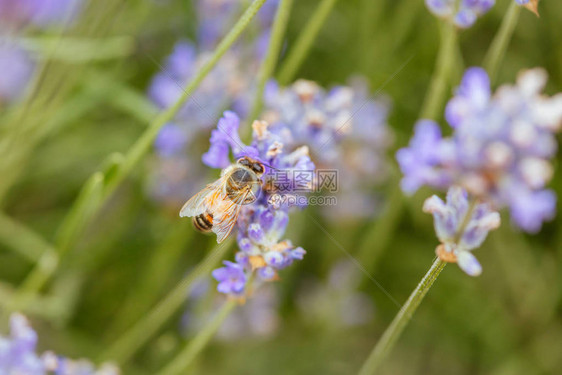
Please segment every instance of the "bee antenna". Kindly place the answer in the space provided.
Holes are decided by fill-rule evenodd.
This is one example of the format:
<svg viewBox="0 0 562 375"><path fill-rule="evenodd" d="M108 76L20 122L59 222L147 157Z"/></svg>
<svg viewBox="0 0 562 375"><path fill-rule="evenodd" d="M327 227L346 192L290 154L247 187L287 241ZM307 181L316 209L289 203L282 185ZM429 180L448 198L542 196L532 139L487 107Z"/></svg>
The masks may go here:
<svg viewBox="0 0 562 375"><path fill-rule="evenodd" d="M271 166L271 165L265 163L261 163L264 165L274 170L279 171L281 170L276 168Z"/></svg>

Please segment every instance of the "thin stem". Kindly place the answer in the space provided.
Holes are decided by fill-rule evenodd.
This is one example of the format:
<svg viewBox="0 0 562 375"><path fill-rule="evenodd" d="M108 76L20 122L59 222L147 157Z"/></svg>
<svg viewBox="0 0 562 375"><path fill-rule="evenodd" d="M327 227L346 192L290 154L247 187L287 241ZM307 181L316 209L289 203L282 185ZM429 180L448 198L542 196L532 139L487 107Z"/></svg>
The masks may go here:
<svg viewBox="0 0 562 375"><path fill-rule="evenodd" d="M203 328L178 354L165 368L158 373L158 375L176 375L185 374L187 369L200 352L204 349L210 340L216 333L226 318L237 305L237 300L231 299L224 303L220 309L215 315Z"/></svg>
<svg viewBox="0 0 562 375"><path fill-rule="evenodd" d="M385 331L360 370L358 375L367 375L374 374L392 349L398 339L425 296L447 263L437 258L428 271L419 283L393 320L389 327ZM467 227L474 211L477 205L477 200L473 199L470 203L466 213L454 239L455 243L459 242Z"/></svg>
<svg viewBox="0 0 562 375"><path fill-rule="evenodd" d="M282 46L286 30L289 17L294 0L281 0L278 6L269 41L269 46L264 59L260 67L258 75L258 82L253 105L250 113L249 120L250 122L254 120L259 116L263 106L263 96L267 82L271 77L277 64Z"/></svg>
<svg viewBox="0 0 562 375"><path fill-rule="evenodd" d="M441 43L436 65L421 113L421 119L431 119L435 120L439 118L439 114L444 103L447 88L449 83L456 56L457 31L453 25L449 23L444 23L441 32Z"/></svg>
<svg viewBox="0 0 562 375"><path fill-rule="evenodd" d="M437 258L433 263L429 270L407 300L381 338L378 342L359 372L359 375L369 375L374 374L388 354L401 334L407 324L411 319L414 313L421 302L446 264L446 263Z"/></svg>
<svg viewBox="0 0 562 375"><path fill-rule="evenodd" d="M521 7L514 1L512 1L508 10L502 21L501 25L486 54L483 65L489 74L492 84L497 77L497 73L500 65L505 55L508 46L518 21Z"/></svg>
<svg viewBox="0 0 562 375"><path fill-rule="evenodd" d="M286 60L282 66L279 73L278 78L280 85L288 85L294 78L303 61L304 61L307 56L309 51L321 28L334 6L337 0L323 0L314 13L307 24L301 32Z"/></svg>
<svg viewBox="0 0 562 375"><path fill-rule="evenodd" d="M94 177L90 178L82 190L77 200L71 209L59 231L59 254L64 254L74 243L90 219L94 216L124 179L130 174L133 169L150 149L161 127L172 119L222 57L237 40L266 0L254 0L238 21L217 47L213 54L200 69L195 76L187 85L180 98L170 107L164 111L154 119L147 129L133 145L127 154L117 163L112 164L103 175L102 180L103 184L101 190L96 190L96 199L85 203L89 199L82 199L88 196L90 187L89 183ZM45 270L38 264L24 283L26 293L33 294L38 292L45 284L56 270L56 266ZM18 306L23 309L25 304L23 303ZM95 176L101 172L96 172Z"/></svg>
<svg viewBox="0 0 562 375"><path fill-rule="evenodd" d="M56 252L52 245L47 242L38 234L12 218L0 212L0 242L10 248L23 257L32 262L37 262L43 254L47 253L56 254Z"/></svg>
<svg viewBox="0 0 562 375"><path fill-rule="evenodd" d="M158 116L145 132L135 143L126 155L122 164L112 180L108 183L106 195L110 195L113 191L131 171L148 151L151 147L155 138L163 125L170 121L176 114L222 57L237 40L264 3L266 0L254 0L231 30L218 45L214 53L200 69L197 74L189 83L186 87L181 96L174 105Z"/></svg>
<svg viewBox="0 0 562 375"><path fill-rule="evenodd" d="M134 50L134 39L130 36L113 36L105 38L55 37L45 37L23 38L18 39L18 43L25 49L40 54L45 58L52 60L58 60L70 63L83 63L102 60L122 58L131 54Z"/></svg>
<svg viewBox="0 0 562 375"><path fill-rule="evenodd" d="M122 364L128 361L135 353L139 349L145 344L182 305L186 300L188 294L196 281L201 277L208 274L224 256L234 242L230 239L219 245L200 263L196 269L184 277L170 293L138 322L104 352L101 359L115 361Z"/></svg>

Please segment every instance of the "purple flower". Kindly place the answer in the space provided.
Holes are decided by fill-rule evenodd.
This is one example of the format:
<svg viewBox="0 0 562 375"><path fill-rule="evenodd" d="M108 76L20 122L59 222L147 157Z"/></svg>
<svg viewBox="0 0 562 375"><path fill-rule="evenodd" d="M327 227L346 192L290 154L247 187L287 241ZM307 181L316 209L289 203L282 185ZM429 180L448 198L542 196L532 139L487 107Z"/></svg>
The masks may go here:
<svg viewBox="0 0 562 375"><path fill-rule="evenodd" d="M26 318L20 314L13 314L10 319L10 337L0 337L0 373L19 373L33 375L42 375L46 373L42 362L38 355L35 353L37 341L37 335L30 326Z"/></svg>
<svg viewBox="0 0 562 375"><path fill-rule="evenodd" d="M7 25L12 25L16 27L30 23L42 28L68 23L74 19L83 6L83 0L0 0L0 20Z"/></svg>
<svg viewBox="0 0 562 375"><path fill-rule="evenodd" d="M222 293L236 295L242 295L247 281L246 275L242 266L236 263L228 261L223 261L224 267L217 269L212 272L213 277L219 282L217 289Z"/></svg>
<svg viewBox="0 0 562 375"><path fill-rule="evenodd" d="M188 140L186 134L181 128L174 124L169 123L165 125L160 131L155 141L155 147L158 151L160 155L165 157L170 156L181 153L183 151L185 151L185 146Z"/></svg>
<svg viewBox="0 0 562 375"><path fill-rule="evenodd" d="M0 108L3 102L12 102L20 98L24 92L31 78L35 66L29 55L22 50L12 46L6 46L4 45L0 47L0 70L3 74L0 74Z"/></svg>
<svg viewBox="0 0 562 375"><path fill-rule="evenodd" d="M36 354L37 336L36 332L31 328L27 319L22 314L12 314L10 321L10 337L0 337L0 374L44 375L53 373L59 375L118 375L119 372L117 368L108 364L103 364L97 372L95 368L89 361L83 360L75 361L47 352L40 356Z"/></svg>
<svg viewBox="0 0 562 375"><path fill-rule="evenodd" d="M227 0L198 0L196 8L199 21L198 38L199 45L206 49L212 49L220 39L224 36L234 20L233 18L242 7L237 1Z"/></svg>
<svg viewBox="0 0 562 375"><path fill-rule="evenodd" d="M204 50L212 50L216 45L232 26L238 16L244 9L244 3L237 0L197 0L196 9L199 22L199 27L197 31L198 37L198 44ZM267 0L257 15L260 30L256 30L258 35L262 35L267 34L272 24L279 0Z"/></svg>
<svg viewBox="0 0 562 375"><path fill-rule="evenodd" d="M211 128L216 122L215 114L221 112L247 89L248 82L240 78L245 75L239 71L239 59L234 51L225 56L205 79L198 88L180 110L173 122L177 125L183 127L186 134L191 137L198 131ZM153 78L149 91L149 96L155 104L162 108L167 108L171 106L184 94L183 88L186 84L209 57L205 54L198 54L196 47L188 42L182 41L177 43L172 53L168 58L162 71Z"/></svg>
<svg viewBox="0 0 562 375"><path fill-rule="evenodd" d="M272 197L288 196L311 188L307 184L297 181L291 177L281 192L279 176L293 176L299 171L313 172L315 167L308 154L308 148L304 146L293 149L287 141L291 139L291 133L283 126L270 126L267 122L254 121L253 126L252 142L250 146L243 144L238 134L239 118L234 112L227 111L219 121L217 128L212 132L209 151L203 155L204 163L215 168L223 168L232 164L230 157L231 153L235 160L241 156L246 155L260 161L264 164L266 171L262 179L264 183L261 193L255 202L241 207L237 223L238 231L237 239L240 251L236 255L236 263L229 262L227 268L221 268L219 274L213 274L219 282L219 292L241 296L244 292L244 284L237 284L241 289L231 287L231 283L225 283L227 272L237 274L235 279L242 278L246 281L252 273L256 273L258 282L277 280L277 272L292 264L294 260L303 258L305 251L301 248L295 248L290 241L282 239L288 223L290 204L276 201Z"/></svg>
<svg viewBox="0 0 562 375"><path fill-rule="evenodd" d="M487 74L485 70L481 68L468 68L464 75L455 97L452 98L447 105L445 113L446 119L451 126L455 127L467 116L472 112L484 110L489 102L491 95L490 82Z"/></svg>
<svg viewBox="0 0 562 375"><path fill-rule="evenodd" d="M488 12L495 4L495 0L425 0L426 5L430 12L439 17L450 21L458 27L461 28L469 28L474 24L478 17Z"/></svg>
<svg viewBox="0 0 562 375"><path fill-rule="evenodd" d="M443 261L452 262L457 262L462 270L472 276L477 276L481 273L482 268L476 258L470 252L481 246L489 231L498 228L500 224L500 218L499 213L492 211L488 204L477 204L472 210L470 218L463 227L470 208L466 191L456 185L448 189L446 203L435 195L426 200L423 207L424 212L433 214L436 234L441 242L437 249L437 254Z"/></svg>
<svg viewBox="0 0 562 375"><path fill-rule="evenodd" d="M238 133L238 130L240 122L239 117L233 112L227 110L219 121L216 129L212 131L210 140L211 144L209 151L204 154L202 158L203 162L207 165L214 168L225 168L231 164L229 156L229 151L232 150L235 157L239 157L244 147Z"/></svg>
<svg viewBox="0 0 562 375"><path fill-rule="evenodd" d="M50 25L67 23L73 20L82 8L83 4L83 0L28 0L32 21L35 24L42 27L52 26Z"/></svg>
<svg viewBox="0 0 562 375"><path fill-rule="evenodd" d="M409 147L399 150L397 158L403 173L402 187L405 192L412 193L424 185L444 189L454 184L464 187L469 193L496 208L510 207L512 221L525 231L534 232L539 230L543 222L554 217L556 198L554 193L544 188L552 176L552 168L550 161L557 149L555 133L559 131L562 121L562 93L550 98L540 94L546 82L546 74L540 69L527 71L520 75L515 86L502 86L491 97L488 77L481 68L469 68L465 75L455 97L448 102L445 116L453 129L453 136L442 138L436 123L423 121L418 124Z"/></svg>
<svg viewBox="0 0 562 375"><path fill-rule="evenodd" d="M439 127L435 122L428 120L421 120L416 125L414 131L414 137L410 140L410 147L401 149L397 152L396 157L404 175L401 184L402 189L407 193L411 194L418 190L422 185L428 185L440 188L446 188L451 182L451 177L444 173L438 168L443 159L446 159L448 154L452 153L454 145L443 140Z"/></svg>
<svg viewBox="0 0 562 375"><path fill-rule="evenodd" d="M372 197L373 186L387 179L388 169L385 154L392 143L392 134L386 122L390 108L389 102L385 97L371 98L367 86L361 79L353 79L351 86L338 86L326 91L314 82L301 80L286 88L281 88L273 81L269 82L265 95L266 108L263 118L272 124L272 128L284 129L290 136L284 140L285 146L307 145L313 158L320 168L338 172L338 186L324 187L320 186L320 190L329 190L333 195L337 187L337 205L326 210L326 214L335 219L371 216L375 210L375 203Z"/></svg>
<svg viewBox="0 0 562 375"><path fill-rule="evenodd" d="M442 17L449 17L453 15L454 11L454 1L450 0L425 0L426 5L431 12L437 16Z"/></svg>

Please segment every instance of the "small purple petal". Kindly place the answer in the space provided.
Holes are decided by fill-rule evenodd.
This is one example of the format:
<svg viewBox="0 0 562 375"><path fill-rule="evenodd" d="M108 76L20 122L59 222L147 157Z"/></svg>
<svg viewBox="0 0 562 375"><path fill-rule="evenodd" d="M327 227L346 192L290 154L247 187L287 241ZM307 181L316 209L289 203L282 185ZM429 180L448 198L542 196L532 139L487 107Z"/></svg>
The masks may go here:
<svg viewBox="0 0 562 375"><path fill-rule="evenodd" d="M466 251L462 251L457 254L457 259L459 267L466 273L471 276L479 276L482 272L482 267L478 261L470 252Z"/></svg>

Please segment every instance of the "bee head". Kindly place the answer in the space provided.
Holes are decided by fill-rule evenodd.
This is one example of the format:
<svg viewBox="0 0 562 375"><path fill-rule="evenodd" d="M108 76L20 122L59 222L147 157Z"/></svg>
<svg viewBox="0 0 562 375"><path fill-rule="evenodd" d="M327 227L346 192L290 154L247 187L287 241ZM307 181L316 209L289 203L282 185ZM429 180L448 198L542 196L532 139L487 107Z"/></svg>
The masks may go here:
<svg viewBox="0 0 562 375"><path fill-rule="evenodd" d="M258 176L262 175L265 171L264 165L260 162L250 158L246 156L245 156L241 158L236 162L240 165L248 168L258 175Z"/></svg>

